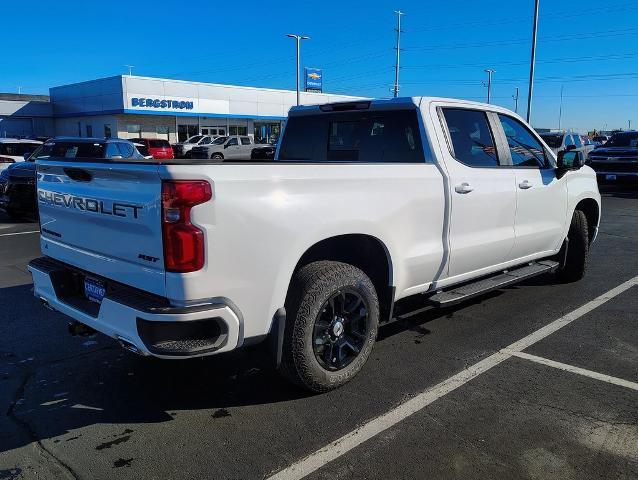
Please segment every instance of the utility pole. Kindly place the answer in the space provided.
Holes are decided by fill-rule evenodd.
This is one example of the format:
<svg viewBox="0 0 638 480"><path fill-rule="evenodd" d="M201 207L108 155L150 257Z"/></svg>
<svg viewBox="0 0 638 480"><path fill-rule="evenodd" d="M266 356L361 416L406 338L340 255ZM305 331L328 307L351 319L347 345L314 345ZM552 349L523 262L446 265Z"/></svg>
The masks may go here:
<svg viewBox="0 0 638 480"><path fill-rule="evenodd" d="M123 65L129 69L129 74L127 75L132 76L132 70L134 67L134 65Z"/></svg>
<svg viewBox="0 0 638 480"><path fill-rule="evenodd" d="M512 98L515 100L515 112L516 114L518 109L519 93L519 87L516 87L515 90L515 96L514 94Z"/></svg>
<svg viewBox="0 0 638 480"><path fill-rule="evenodd" d="M294 38L296 41L296 89L297 105L300 105L300 44L302 40L309 40L310 37L297 34L286 34L287 37Z"/></svg>
<svg viewBox="0 0 638 480"><path fill-rule="evenodd" d="M21 88L23 87L19 86L17 87L18 93L19 94L21 94Z"/></svg>
<svg viewBox="0 0 638 480"><path fill-rule="evenodd" d="M401 32L402 34L401 25L401 16L406 15L398 9L398 11L393 12L397 14L396 40L396 45L395 50L396 50L395 73L395 81L393 87L393 96L394 98L398 97L399 87L399 81L400 59L400 50L401 52L400 44Z"/></svg>
<svg viewBox="0 0 638 480"><path fill-rule="evenodd" d="M564 85L561 85L560 102L559 110L558 129L559 131L561 128L562 113L563 101L563 95Z"/></svg>
<svg viewBox="0 0 638 480"><path fill-rule="evenodd" d="M631 130L631 120L628 120L628 130L632 131Z"/></svg>
<svg viewBox="0 0 638 480"><path fill-rule="evenodd" d="M490 104L491 100L491 93L492 79L492 75L495 71L491 69L486 69L484 70L488 75L488 83L483 85L487 87L487 103Z"/></svg>
<svg viewBox="0 0 638 480"><path fill-rule="evenodd" d="M536 51L537 35L538 27L539 5L539 0L535 0L535 5L533 25L533 31L531 51L530 70L529 81L529 85L527 107L527 115L526 119L529 124L531 121L532 102L533 90L534 74Z"/></svg>

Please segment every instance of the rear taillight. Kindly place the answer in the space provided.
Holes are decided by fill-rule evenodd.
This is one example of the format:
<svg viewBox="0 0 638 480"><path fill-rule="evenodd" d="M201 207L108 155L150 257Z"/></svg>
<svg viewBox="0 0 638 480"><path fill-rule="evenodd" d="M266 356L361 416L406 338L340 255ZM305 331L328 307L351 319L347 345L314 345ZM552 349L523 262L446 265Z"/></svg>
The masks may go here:
<svg viewBox="0 0 638 480"><path fill-rule="evenodd" d="M165 269L171 272L185 273L199 270L204 266L205 258L204 234L202 230L193 225L190 218L190 213L193 206L204 203L212 198L212 189L210 183L203 181L162 181L162 223Z"/></svg>
<svg viewBox="0 0 638 480"><path fill-rule="evenodd" d="M8 164L15 163L15 160L11 158L7 157L0 156L0 164Z"/></svg>

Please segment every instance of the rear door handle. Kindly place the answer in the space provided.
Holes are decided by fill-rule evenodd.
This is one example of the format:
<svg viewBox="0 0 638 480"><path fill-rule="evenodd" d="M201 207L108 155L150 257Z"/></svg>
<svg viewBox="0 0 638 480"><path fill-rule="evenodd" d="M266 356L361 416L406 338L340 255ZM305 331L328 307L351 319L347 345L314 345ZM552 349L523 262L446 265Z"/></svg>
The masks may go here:
<svg viewBox="0 0 638 480"><path fill-rule="evenodd" d="M518 184L519 188L524 189L528 189L533 187L533 184L527 180L525 180Z"/></svg>
<svg viewBox="0 0 638 480"><path fill-rule="evenodd" d="M469 193L473 191L473 189L469 183L465 182L464 182L459 185L455 186L455 192L461 194L465 194Z"/></svg>

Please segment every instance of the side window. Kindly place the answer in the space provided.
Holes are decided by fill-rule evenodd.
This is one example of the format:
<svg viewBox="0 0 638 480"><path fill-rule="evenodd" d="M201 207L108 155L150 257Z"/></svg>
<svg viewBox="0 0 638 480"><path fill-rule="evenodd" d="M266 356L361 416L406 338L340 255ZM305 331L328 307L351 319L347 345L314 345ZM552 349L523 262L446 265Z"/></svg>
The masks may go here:
<svg viewBox="0 0 638 480"><path fill-rule="evenodd" d="M524 125L516 119L500 114L498 116L506 136L511 156L512 162L514 167L530 167L545 168L547 161L542 145Z"/></svg>
<svg viewBox="0 0 638 480"><path fill-rule="evenodd" d="M581 148L583 146L582 141L579 135L572 135L572 136L574 140L574 144L577 148Z"/></svg>
<svg viewBox="0 0 638 480"><path fill-rule="evenodd" d="M488 122L486 113L482 111L463 109L444 108L442 109L448 128L452 145L454 157L463 164L474 167L491 167L498 166L499 162L492 134Z"/></svg>
<svg viewBox="0 0 638 480"><path fill-rule="evenodd" d="M126 143L117 143L118 148L120 152L120 155L124 158L130 158L133 156L134 152L134 146L130 144Z"/></svg>
<svg viewBox="0 0 638 480"><path fill-rule="evenodd" d="M227 146L236 146L238 145L238 141L237 138L232 138L228 141Z"/></svg>
<svg viewBox="0 0 638 480"><path fill-rule="evenodd" d="M244 145L250 145L251 143L250 138L248 137L241 137L241 144Z"/></svg>
<svg viewBox="0 0 638 480"><path fill-rule="evenodd" d="M207 145L211 143L212 139L211 137L206 136L201 140L199 144L202 145Z"/></svg>
<svg viewBox="0 0 638 480"><path fill-rule="evenodd" d="M565 135L565 147L572 145L574 145L574 143L571 135Z"/></svg>
<svg viewBox="0 0 638 480"><path fill-rule="evenodd" d="M105 158L112 158L116 156L122 156L118 148L116 143L108 143L106 147L105 156Z"/></svg>

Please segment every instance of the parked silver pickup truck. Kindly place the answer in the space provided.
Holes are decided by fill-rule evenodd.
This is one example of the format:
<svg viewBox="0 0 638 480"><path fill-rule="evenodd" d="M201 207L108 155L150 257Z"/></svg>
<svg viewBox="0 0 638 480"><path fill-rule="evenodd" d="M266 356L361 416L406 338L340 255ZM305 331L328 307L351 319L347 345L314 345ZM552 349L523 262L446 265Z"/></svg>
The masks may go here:
<svg viewBox="0 0 638 480"><path fill-rule="evenodd" d="M217 138L208 145L202 145L195 147L191 150L191 158L196 159L209 159L222 161L225 160L250 160L252 150L255 146L253 139L248 136L223 136Z"/></svg>

